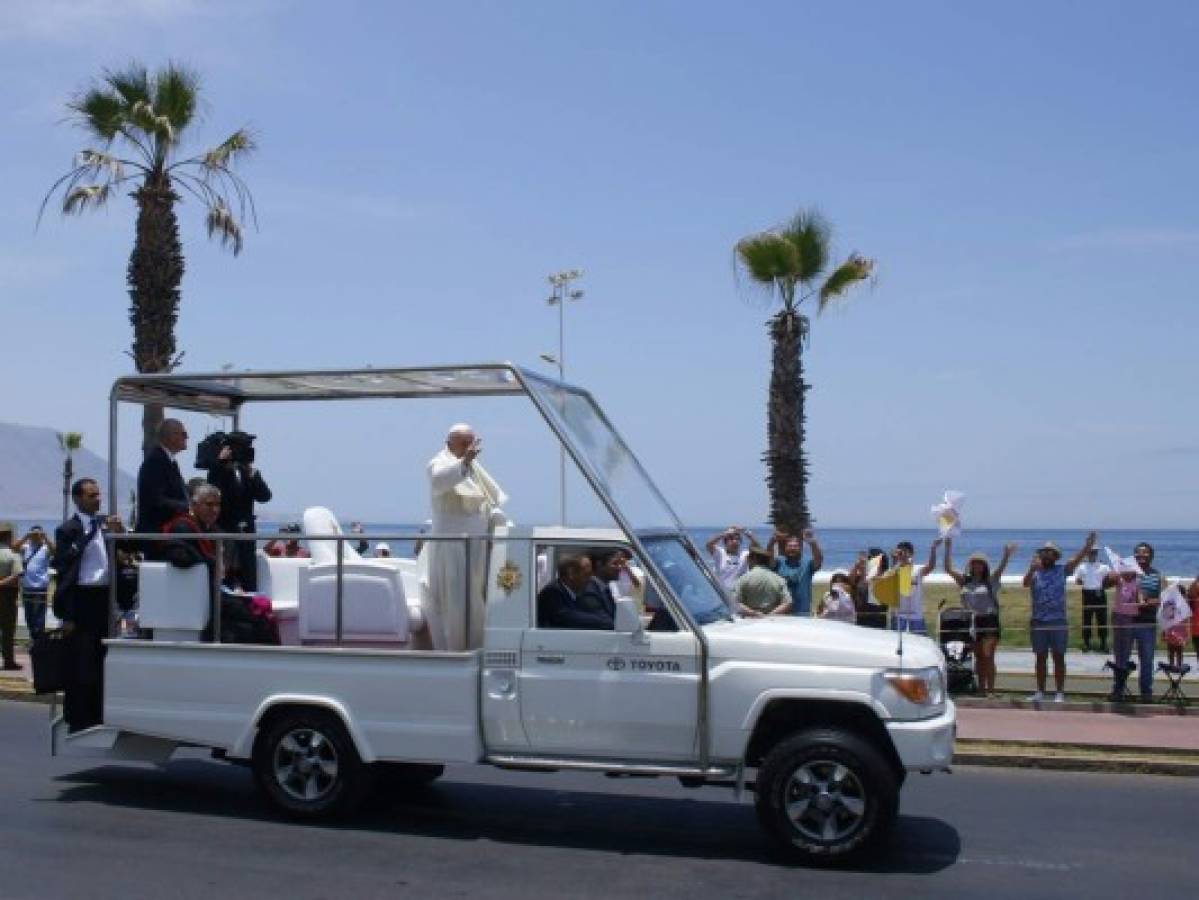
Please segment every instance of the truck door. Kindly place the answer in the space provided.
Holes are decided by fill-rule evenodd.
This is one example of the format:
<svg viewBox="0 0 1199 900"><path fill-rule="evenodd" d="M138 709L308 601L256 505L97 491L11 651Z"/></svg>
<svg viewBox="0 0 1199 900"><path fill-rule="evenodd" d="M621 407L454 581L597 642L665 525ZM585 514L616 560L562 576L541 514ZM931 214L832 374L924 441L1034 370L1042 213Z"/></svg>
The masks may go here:
<svg viewBox="0 0 1199 900"><path fill-rule="evenodd" d="M621 632L583 628L537 627L524 632L519 670L521 717L533 753L604 757L614 759L691 762L698 758L697 722L699 679L699 652L697 639L689 632Z"/></svg>

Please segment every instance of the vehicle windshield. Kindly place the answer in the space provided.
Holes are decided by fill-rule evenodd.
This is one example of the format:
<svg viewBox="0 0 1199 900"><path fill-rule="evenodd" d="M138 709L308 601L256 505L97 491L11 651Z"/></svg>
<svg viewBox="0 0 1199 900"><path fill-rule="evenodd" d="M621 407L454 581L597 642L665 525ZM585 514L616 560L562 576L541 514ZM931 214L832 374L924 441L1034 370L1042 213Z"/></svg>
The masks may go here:
<svg viewBox="0 0 1199 900"><path fill-rule="evenodd" d="M576 456L581 467L632 530L667 527L682 533L683 525L635 456L587 393L523 371L524 383L540 409L562 432L564 440Z"/></svg>
<svg viewBox="0 0 1199 900"><path fill-rule="evenodd" d="M686 608L697 624L704 625L719 621L732 621L732 616L724 597L710 577L694 548L677 537L669 535L640 536L643 546L656 567L669 584L674 594Z"/></svg>

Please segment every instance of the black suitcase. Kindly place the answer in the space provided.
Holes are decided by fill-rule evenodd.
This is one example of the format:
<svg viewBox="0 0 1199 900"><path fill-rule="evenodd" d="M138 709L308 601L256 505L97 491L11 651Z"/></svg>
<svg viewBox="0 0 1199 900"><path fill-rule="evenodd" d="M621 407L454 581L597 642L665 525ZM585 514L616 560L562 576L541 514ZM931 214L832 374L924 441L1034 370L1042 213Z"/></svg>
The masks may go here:
<svg viewBox="0 0 1199 900"><path fill-rule="evenodd" d="M70 641L60 629L46 632L34 640L29 651L33 673L34 692L40 694L57 692L65 689L66 677L70 663Z"/></svg>

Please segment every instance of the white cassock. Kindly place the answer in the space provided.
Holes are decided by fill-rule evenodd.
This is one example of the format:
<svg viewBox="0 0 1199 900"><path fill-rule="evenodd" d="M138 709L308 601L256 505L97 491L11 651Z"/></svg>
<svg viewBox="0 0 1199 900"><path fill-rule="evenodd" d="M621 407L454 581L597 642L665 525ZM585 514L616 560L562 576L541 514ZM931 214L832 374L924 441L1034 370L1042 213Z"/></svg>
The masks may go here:
<svg viewBox="0 0 1199 900"><path fill-rule="evenodd" d="M470 613L469 636L466 629L467 580L467 553L464 541L428 541L422 550L422 579L426 585L429 602L426 611L430 638L436 650L460 651L482 646L484 626L484 601L488 540L470 540ZM501 507L509 499L477 460L467 465L444 448L428 464L431 498L433 534L455 534L488 535L494 526L509 523Z"/></svg>

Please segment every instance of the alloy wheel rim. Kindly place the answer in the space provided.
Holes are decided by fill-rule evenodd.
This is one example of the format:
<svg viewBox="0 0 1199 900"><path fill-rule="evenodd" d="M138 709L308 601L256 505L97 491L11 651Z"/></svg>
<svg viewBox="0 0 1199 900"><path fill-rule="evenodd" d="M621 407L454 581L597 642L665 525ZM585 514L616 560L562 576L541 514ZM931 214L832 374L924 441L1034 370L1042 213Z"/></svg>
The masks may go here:
<svg viewBox="0 0 1199 900"><path fill-rule="evenodd" d="M793 827L809 840L824 844L831 844L845 839L860 827L866 815L866 791L861 781L853 771L843 764L832 760L813 760L803 764L793 772L786 785L784 795L784 810Z"/></svg>
<svg viewBox="0 0 1199 900"><path fill-rule="evenodd" d="M327 795L337 783L339 769L337 752L331 740L318 730L310 728L297 728L288 732L276 745L273 768L276 781L282 790L294 799L306 802L318 801Z"/></svg>

